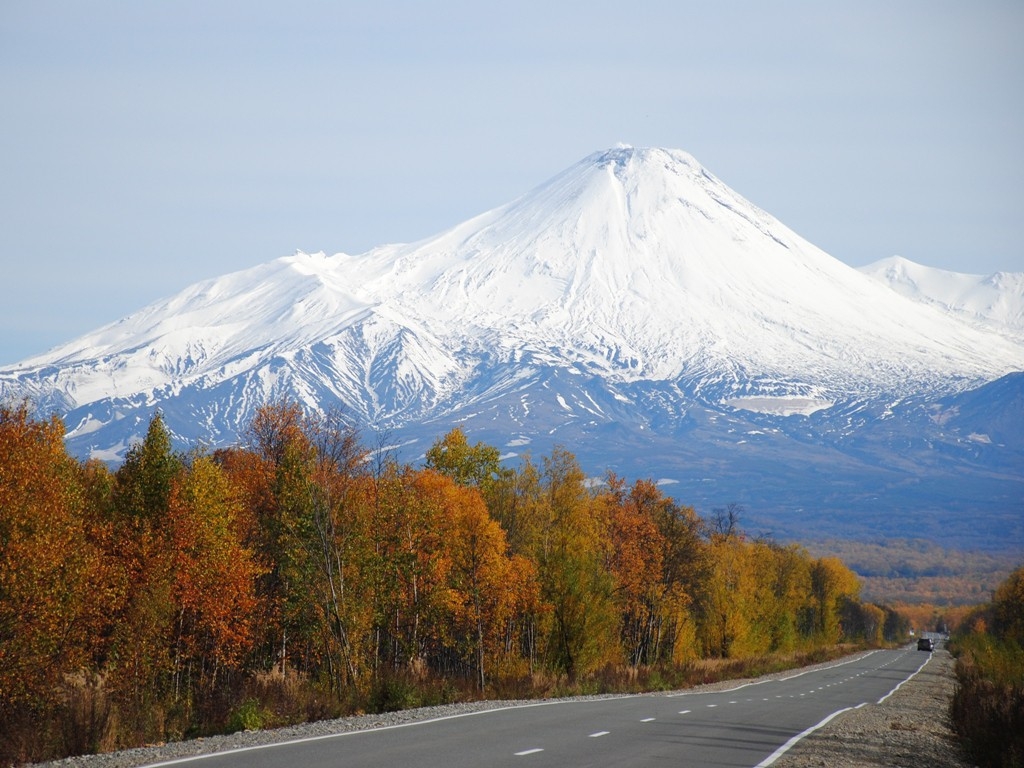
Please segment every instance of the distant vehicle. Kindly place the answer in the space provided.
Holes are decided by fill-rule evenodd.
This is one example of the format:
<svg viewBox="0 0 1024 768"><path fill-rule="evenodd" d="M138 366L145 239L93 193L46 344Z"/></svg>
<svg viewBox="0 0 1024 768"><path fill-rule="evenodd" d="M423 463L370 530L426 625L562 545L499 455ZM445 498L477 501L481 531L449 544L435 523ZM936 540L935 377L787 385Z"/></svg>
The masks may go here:
<svg viewBox="0 0 1024 768"><path fill-rule="evenodd" d="M917 650L922 651L928 651L930 652L934 650L934 644L931 638L920 638L917 643Z"/></svg>

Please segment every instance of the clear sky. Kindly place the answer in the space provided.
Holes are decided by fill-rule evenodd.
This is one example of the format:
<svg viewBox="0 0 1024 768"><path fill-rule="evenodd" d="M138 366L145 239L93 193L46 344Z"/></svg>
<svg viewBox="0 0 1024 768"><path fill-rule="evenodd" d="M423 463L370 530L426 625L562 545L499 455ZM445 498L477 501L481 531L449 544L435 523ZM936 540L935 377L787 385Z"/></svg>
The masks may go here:
<svg viewBox="0 0 1024 768"><path fill-rule="evenodd" d="M886 0L781 2L488 0L154 2L0 0L0 364L16 362L99 327L195 282L301 251L361 253L376 245L422 239L524 193L594 151L623 143L684 149L741 194L829 253L855 267L896 254L933 267L983 274L1024 268L1024 2Z"/></svg>

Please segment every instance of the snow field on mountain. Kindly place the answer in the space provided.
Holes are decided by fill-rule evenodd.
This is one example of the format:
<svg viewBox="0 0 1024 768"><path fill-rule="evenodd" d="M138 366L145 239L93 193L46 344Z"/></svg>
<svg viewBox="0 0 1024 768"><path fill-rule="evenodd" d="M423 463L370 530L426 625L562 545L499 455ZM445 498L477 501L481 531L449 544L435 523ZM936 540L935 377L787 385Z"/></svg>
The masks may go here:
<svg viewBox="0 0 1024 768"><path fill-rule="evenodd" d="M913 300L955 315L972 324L1017 336L1019 340L1024 341L1024 273L999 272L988 276L957 273L926 267L903 258L894 256L863 267L860 271L886 285L901 295Z"/></svg>
<svg viewBox="0 0 1024 768"><path fill-rule="evenodd" d="M299 253L201 283L51 351L0 372L0 395L32 397L74 413L72 435L95 439L97 452L127 440L112 425L132 413L172 402L199 425L226 441L259 402L288 395L315 409L337 402L365 422L395 428L462 412L482 413L497 407L518 430L534 418L621 420L638 407L639 384L671 423L679 422L692 400L767 414L809 416L842 401L957 393L1024 369L1024 275L1000 274L988 279L939 272L900 261L856 271L825 253L734 192L683 151L621 147L591 155L514 201L414 244L382 246L360 255ZM554 391L551 371L590 380L586 386L561 379L552 410L541 399Z"/></svg>

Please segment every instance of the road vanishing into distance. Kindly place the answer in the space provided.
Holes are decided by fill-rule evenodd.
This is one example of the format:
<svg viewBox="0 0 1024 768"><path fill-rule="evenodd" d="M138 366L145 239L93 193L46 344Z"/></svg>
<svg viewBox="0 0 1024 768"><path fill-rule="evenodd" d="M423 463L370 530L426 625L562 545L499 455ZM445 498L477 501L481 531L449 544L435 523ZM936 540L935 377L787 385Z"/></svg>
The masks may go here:
<svg viewBox="0 0 1024 768"><path fill-rule="evenodd" d="M502 708L376 729L341 733L162 762L152 766L198 764L205 768L278 768L282 767L329 768L412 766L431 768L475 768L497 766L524 768L614 766L769 766L798 740L848 709L882 701L922 668L932 654L909 649L869 652L813 670L797 671L776 679L743 684L724 691L663 693L547 702Z"/></svg>

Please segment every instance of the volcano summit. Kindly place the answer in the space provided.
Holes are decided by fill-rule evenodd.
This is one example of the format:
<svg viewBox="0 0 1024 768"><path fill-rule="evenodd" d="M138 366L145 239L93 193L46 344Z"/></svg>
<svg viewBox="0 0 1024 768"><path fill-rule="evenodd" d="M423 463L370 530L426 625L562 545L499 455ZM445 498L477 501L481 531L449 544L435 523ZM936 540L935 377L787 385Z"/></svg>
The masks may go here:
<svg viewBox="0 0 1024 768"><path fill-rule="evenodd" d="M512 455L562 444L596 477L609 468L626 477L651 477L675 485L668 492L701 510L734 502L746 506L751 524L779 535L912 535L949 542L967 534L976 545L1024 547L1024 343L1018 329L998 321L972 323L961 308L918 299L877 271L858 271L834 259L728 188L686 153L674 150L618 148L591 155L522 197L417 244L387 245L357 256L300 253L202 283L99 330L0 372L0 396L31 399L42 412L63 415L72 452L114 460L140 435L157 406L181 443L231 444L261 403L287 396L315 409L339 405L365 429L386 430L411 461L454 425ZM1024 279L1006 275L993 289L1011 317L1022 317Z"/></svg>

